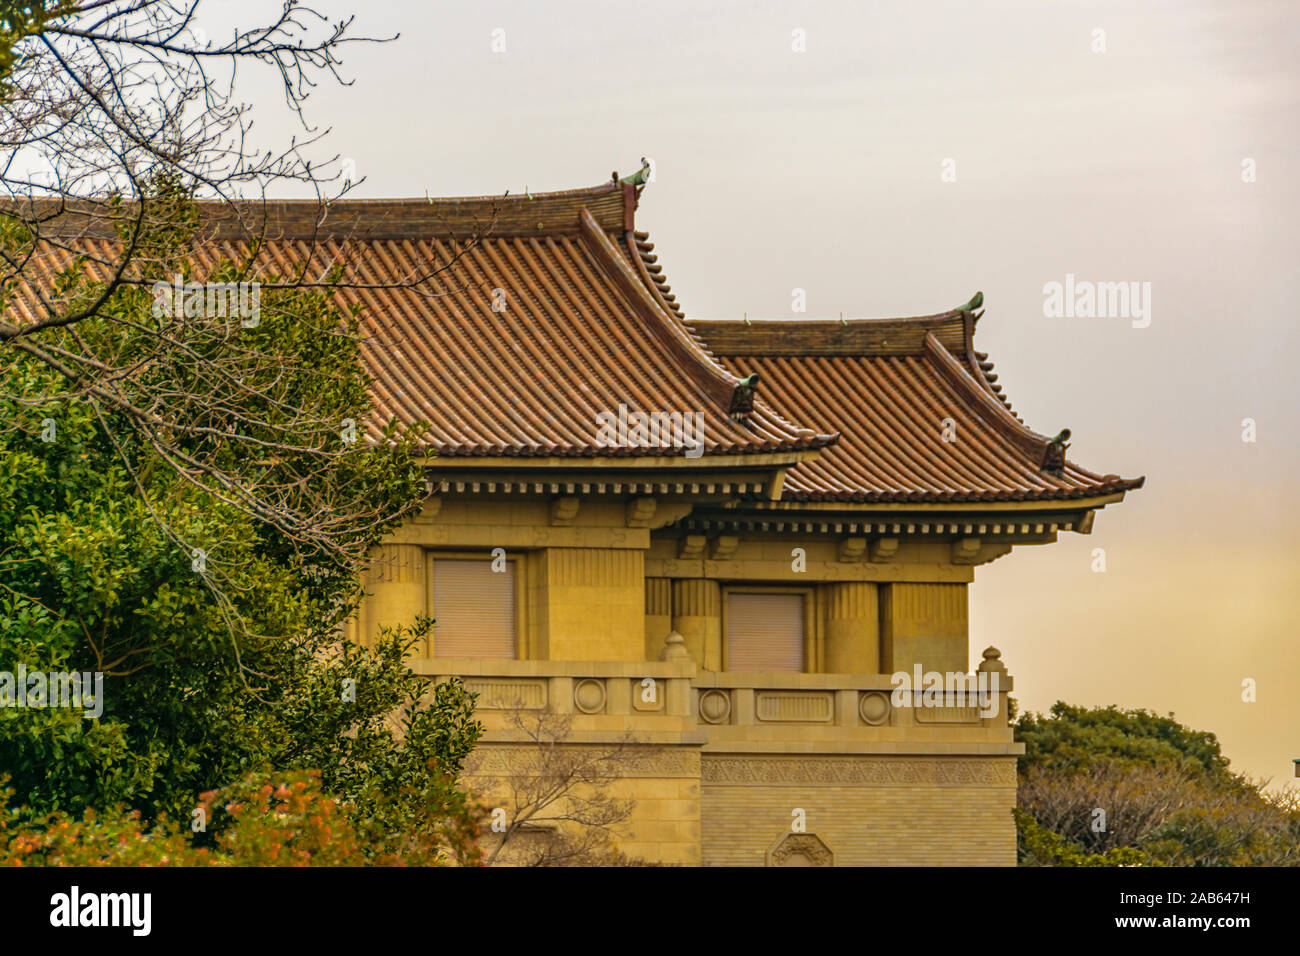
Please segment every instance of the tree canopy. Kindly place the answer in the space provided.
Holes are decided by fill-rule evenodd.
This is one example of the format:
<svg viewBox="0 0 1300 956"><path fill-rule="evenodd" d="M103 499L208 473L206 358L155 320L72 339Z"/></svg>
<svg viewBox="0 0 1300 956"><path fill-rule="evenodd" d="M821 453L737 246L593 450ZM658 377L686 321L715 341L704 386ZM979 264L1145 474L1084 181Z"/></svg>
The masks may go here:
<svg viewBox="0 0 1300 956"><path fill-rule="evenodd" d="M121 285L101 305L105 315L45 335L51 349L65 336L144 356L132 373L154 389L202 396L193 413L206 427L177 443L222 459L222 470L251 486L277 482L276 473L297 473L292 450L270 449L256 457L225 437L274 420L282 407L332 425L320 438L337 446L311 463L311 494L326 503L347 499L353 519L328 528L339 549L315 548L204 488L170 465L154 442L120 422L121 412L78 394L75 385L30 356L8 353L0 369L0 542L0 670L104 673L103 714L95 720L67 707L0 707L0 761L20 799L33 814L125 807L187 820L199 793L235 783L249 774L317 770L324 793L354 812L353 826L380 847L408 835L417 817L435 828L431 807L463 814L468 806L454 779L479 733L470 698L456 681L431 690L406 667L402 656L417 633L390 634L374 648L352 646L338 628L358 603L360 563L338 555L364 554L423 497L423 471L413 454L415 433L390 427L381 443L346 442L342 425L368 415L367 380L358 357L357 316L336 307L328 290L284 289L266 295L260 324L242 329L236 316L223 348L250 344L242 391L229 391L182 350L158 351L153 346L181 316L156 315L148 289ZM189 234L172 229L147 238L159 275L189 271ZM57 279L72 294L98 295L95 283L77 263ZM178 192L169 201L183 208L190 199Z"/></svg>
<svg viewBox="0 0 1300 956"><path fill-rule="evenodd" d="M1048 715L1024 714L1016 721L1016 736L1027 748L1019 763L1017 823L1021 864L1033 865L1100 866L1131 865L1222 866L1251 865L1300 865L1300 794L1293 788L1269 792L1263 784L1232 772L1214 733L1194 730L1174 718L1142 710L1078 707L1057 701Z"/></svg>

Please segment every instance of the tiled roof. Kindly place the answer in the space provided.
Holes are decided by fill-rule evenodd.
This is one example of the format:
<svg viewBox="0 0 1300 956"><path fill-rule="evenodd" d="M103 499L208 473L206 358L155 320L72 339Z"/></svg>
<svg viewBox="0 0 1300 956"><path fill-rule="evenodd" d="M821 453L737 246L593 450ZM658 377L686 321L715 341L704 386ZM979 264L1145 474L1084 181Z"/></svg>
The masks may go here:
<svg viewBox="0 0 1300 956"><path fill-rule="evenodd" d="M785 420L761 401L740 421L729 415L737 379L711 356L685 324L655 261L648 237L632 228L638 188L612 180L595 188L529 195L427 200L337 201L324 212L316 202L277 201L238 208L207 205L206 239L196 244L196 259L204 266L247 254L250 234L264 236L258 267L288 275L309 261L308 275L324 272L334 262L348 262L348 286L337 293L342 304L363 306L364 362L374 380L372 437L387 418L428 423L427 446L439 456L657 457L684 453L680 447L611 447L598 442L601 412L703 413L704 454L727 455L804 450L835 440ZM108 223L68 225L83 246L111 242ZM433 266L448 268L419 286L408 282Z"/></svg>
<svg viewBox="0 0 1300 956"><path fill-rule="evenodd" d="M518 196L404 200L269 203L204 206L205 231L194 251L201 268L250 253L250 236L262 236L255 270L285 275L304 269L309 279L345 262L348 283L337 292L341 305L362 307L363 359L374 380L372 438L388 418L429 423L429 450L443 457L662 457L682 454L681 447L605 447L598 439L601 412L704 413L704 452L727 456L817 449L787 471L781 496L785 501L908 502L1050 501L1087 498L1140 487L1143 480L1096 474L1068 461L1054 468L1047 438L1026 428L1007 402L986 355L972 348L976 315L965 308L930 316L887 320L745 322L685 319L663 275L647 235L634 229L639 187L614 180L589 189ZM114 234L108 223L67 213L74 245L106 252ZM751 412L735 386L753 371L761 377ZM944 420L951 418L953 441L944 441Z"/></svg>
<svg viewBox="0 0 1300 956"><path fill-rule="evenodd" d="M462 255L441 285L445 294L428 297L394 290L343 294L364 303L373 335L364 350L378 416L430 422L430 442L440 455L612 456L665 455L664 450L597 446L598 412L630 411L704 412L706 454L730 454L818 447L829 439L787 422L761 403L745 422L733 422L727 413L736 380L694 340L676 315L662 309L639 276L630 242L600 228L588 213L579 232L488 237ZM456 253L443 239L376 240L358 259L359 277L376 284L417 267L422 258L449 261Z"/></svg>
<svg viewBox="0 0 1300 956"><path fill-rule="evenodd" d="M866 502L957 502L1079 499L1139 488L1144 480L1097 474L1068 461L1059 471L1042 468L1050 439L1023 426L1003 397L986 356L970 347L976 315L959 310L925 317L885 320L751 322L700 320L691 325L734 374L760 373L759 396L788 418L820 429L833 428L841 433L839 442L787 471L782 500Z"/></svg>

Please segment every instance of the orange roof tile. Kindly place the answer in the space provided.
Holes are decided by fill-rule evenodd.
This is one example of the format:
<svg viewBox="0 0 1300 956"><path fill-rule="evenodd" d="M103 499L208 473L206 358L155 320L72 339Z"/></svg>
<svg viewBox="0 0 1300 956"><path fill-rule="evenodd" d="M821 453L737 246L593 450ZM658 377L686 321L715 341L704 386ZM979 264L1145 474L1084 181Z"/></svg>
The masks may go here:
<svg viewBox="0 0 1300 956"><path fill-rule="evenodd" d="M662 274L647 235L633 228L639 187L612 180L594 188L531 195L453 199L298 202L204 206L205 230L194 252L201 267L247 255L251 237L262 237L256 270L322 275L336 263L347 262L347 285L337 293L341 306L362 306L363 360L374 381L372 438L387 419L428 422L427 446L440 456L658 457L683 451L661 447L604 447L597 440L600 412L702 412L706 454L727 455L821 449L786 472L782 500L862 502L965 502L1081 499L1141 487L1143 480L1093 473L1073 463L1044 468L1050 440L1026 428L1007 402L986 355L972 348L976 315L965 308L923 317L883 320L754 322L686 320ZM76 243L106 253L115 233L94 208L66 213ZM736 384L753 371L761 376L752 411L733 421ZM408 283L432 268L446 267L426 283ZM944 419L952 419L956 440L944 441Z"/></svg>
<svg viewBox="0 0 1300 956"><path fill-rule="evenodd" d="M737 455L818 448L835 438L791 423L760 401L742 421L729 415L736 378L711 356L685 324L659 272L645 235L631 229L638 188L613 181L588 189L517 196L422 200L338 201L324 210L315 202L278 201L237 207L207 204L204 239L195 245L201 267L247 254L250 235L264 237L256 268L287 274L309 263L308 274L323 273L333 262L348 261L348 286L337 293L342 305L362 305L363 359L374 381L372 438L387 419L428 422L427 447L439 456L548 456L629 457L681 455L683 447L609 447L598 442L601 412L702 413L705 455ZM113 242L111 223L83 220L65 227L86 247ZM417 288L398 284L429 269L431 264L448 268Z"/></svg>
<svg viewBox="0 0 1300 956"><path fill-rule="evenodd" d="M1058 472L1042 467L1050 439L1025 427L1004 399L986 356L969 347L977 315L958 310L931 316L886 320L752 322L697 320L691 326L736 375L760 373L759 394L783 415L816 428L839 430L841 440L787 472L782 500L865 502L956 502L1078 499L1140 488L1144 480L1097 474L1068 461ZM944 441L946 420L951 418L950 441Z"/></svg>

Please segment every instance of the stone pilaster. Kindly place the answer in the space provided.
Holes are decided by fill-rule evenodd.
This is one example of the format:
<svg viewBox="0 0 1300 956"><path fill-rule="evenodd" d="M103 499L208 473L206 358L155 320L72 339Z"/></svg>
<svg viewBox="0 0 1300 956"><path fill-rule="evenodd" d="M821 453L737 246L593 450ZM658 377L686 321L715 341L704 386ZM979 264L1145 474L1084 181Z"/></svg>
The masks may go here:
<svg viewBox="0 0 1300 956"><path fill-rule="evenodd" d="M540 623L545 635L544 645L550 660L644 661L646 637L646 588L644 582L643 552L636 550L590 548L549 548L540 553L541 579L545 590L540 603L545 620Z"/></svg>
<svg viewBox="0 0 1300 956"><path fill-rule="evenodd" d="M376 549L367 578L366 597L363 607L365 626L365 637L368 643L374 643L381 628L413 624L417 615L427 614L428 600L424 549L417 545L399 544L383 544ZM416 656L433 656L430 637L423 647L417 646L414 652Z"/></svg>
<svg viewBox="0 0 1300 956"><path fill-rule="evenodd" d="M694 578L690 579L673 579L672 584L672 628L683 636L688 653L705 670L721 671L722 642L721 627L721 588L718 581Z"/></svg>
<svg viewBox="0 0 1300 956"><path fill-rule="evenodd" d="M646 660L653 661L659 660L664 648L665 638L672 628L672 581L667 578L655 578L647 577L645 581L645 644Z"/></svg>
<svg viewBox="0 0 1300 956"><path fill-rule="evenodd" d="M879 613L876 584L869 582L849 582L823 585L823 601L825 609L825 671L831 673L879 673L880 664Z"/></svg>

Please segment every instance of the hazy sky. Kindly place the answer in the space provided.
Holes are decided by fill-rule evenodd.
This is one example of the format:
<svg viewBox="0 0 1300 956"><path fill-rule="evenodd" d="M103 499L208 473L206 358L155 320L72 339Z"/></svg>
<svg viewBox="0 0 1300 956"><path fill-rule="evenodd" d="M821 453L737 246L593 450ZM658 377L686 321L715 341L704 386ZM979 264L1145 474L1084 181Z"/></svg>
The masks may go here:
<svg viewBox="0 0 1300 956"><path fill-rule="evenodd" d="M651 156L657 176L643 194L637 223L650 230L677 296L690 317L790 317L792 288L806 289L809 317L910 315L944 311L983 289L987 310L975 343L990 355L1017 411L1039 432L1074 429L1073 459L1099 472L1148 475L1147 487L1099 516L1094 534L1017 552L977 571L972 597L972 659L988 643L1001 647L1023 706L1042 711L1055 700L1151 708L1217 734L1237 769L1283 783L1300 753L1300 638L1297 404L1300 225L1300 10L1294 2L818 2L427 2L329 0L317 6L338 15L357 11L361 29L401 39L347 53L348 89L323 88L311 99L310 118L332 128L328 147L354 162L365 196L461 195L593 186ZM1128 318L1044 318L1043 285L1073 273L1079 280L1151 282L1151 326L1136 329ZM265 76L245 82L246 96L273 103L279 94ZM228 17L267 5L241 0L220 5ZM1091 571L1095 547L1106 549L1106 573ZM1257 681L1257 702L1241 701L1245 678ZM1242 442L1244 418L1256 421L1257 442ZM279 113L265 110L262 125L279 131ZM954 160L955 183L941 180L944 160ZM1243 161L1254 160L1256 182L1243 182Z"/></svg>

